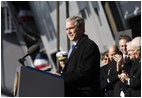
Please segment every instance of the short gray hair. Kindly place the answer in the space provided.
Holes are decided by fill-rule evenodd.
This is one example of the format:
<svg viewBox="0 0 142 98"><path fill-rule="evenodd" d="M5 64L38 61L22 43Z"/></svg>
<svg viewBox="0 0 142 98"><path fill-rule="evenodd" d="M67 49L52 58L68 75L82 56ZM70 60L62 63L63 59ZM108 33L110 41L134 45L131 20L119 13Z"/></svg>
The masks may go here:
<svg viewBox="0 0 142 98"><path fill-rule="evenodd" d="M137 48L141 49L141 41L140 40L136 42L135 45Z"/></svg>
<svg viewBox="0 0 142 98"><path fill-rule="evenodd" d="M141 49L141 37L135 37L132 41L133 46L139 49Z"/></svg>
<svg viewBox="0 0 142 98"><path fill-rule="evenodd" d="M68 18L67 17L66 22L73 20L75 20L75 25L79 28L82 26L86 27L85 26L84 19L78 16L72 16Z"/></svg>

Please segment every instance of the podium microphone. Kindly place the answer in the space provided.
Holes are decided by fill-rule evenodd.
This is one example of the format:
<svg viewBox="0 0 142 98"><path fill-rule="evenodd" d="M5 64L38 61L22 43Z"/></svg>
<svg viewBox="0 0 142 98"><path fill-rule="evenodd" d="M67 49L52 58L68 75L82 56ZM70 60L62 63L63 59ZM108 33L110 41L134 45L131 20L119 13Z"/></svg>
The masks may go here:
<svg viewBox="0 0 142 98"><path fill-rule="evenodd" d="M31 55L39 52L40 48L38 44L36 44L32 46L28 49L27 53L28 52L27 54L18 60L24 67L25 65L24 64L25 58L29 55Z"/></svg>

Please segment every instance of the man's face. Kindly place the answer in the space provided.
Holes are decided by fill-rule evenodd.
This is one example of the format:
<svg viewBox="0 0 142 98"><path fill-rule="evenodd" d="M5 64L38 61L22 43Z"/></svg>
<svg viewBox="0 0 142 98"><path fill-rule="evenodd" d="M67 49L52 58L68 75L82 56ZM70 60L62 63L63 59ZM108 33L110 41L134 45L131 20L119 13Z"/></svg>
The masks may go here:
<svg viewBox="0 0 142 98"><path fill-rule="evenodd" d="M79 36L80 38L82 34L83 34L81 29L80 29L76 26L75 25L75 20L70 20L72 21L67 21L66 24L66 30L68 37L71 41L75 41L79 39Z"/></svg>
<svg viewBox="0 0 142 98"><path fill-rule="evenodd" d="M116 53L117 52L113 49L110 49L108 55L111 62L113 59L113 57Z"/></svg>
<svg viewBox="0 0 142 98"><path fill-rule="evenodd" d="M126 39L121 39L119 42L119 46L120 50L123 54L127 55L127 49L126 45L127 41Z"/></svg>
<svg viewBox="0 0 142 98"><path fill-rule="evenodd" d="M140 58L141 54L141 50L135 47L132 48L136 49L134 51L135 58Z"/></svg>
<svg viewBox="0 0 142 98"><path fill-rule="evenodd" d="M134 61L135 57L134 48L131 46L127 46L128 55L132 61L133 59Z"/></svg>

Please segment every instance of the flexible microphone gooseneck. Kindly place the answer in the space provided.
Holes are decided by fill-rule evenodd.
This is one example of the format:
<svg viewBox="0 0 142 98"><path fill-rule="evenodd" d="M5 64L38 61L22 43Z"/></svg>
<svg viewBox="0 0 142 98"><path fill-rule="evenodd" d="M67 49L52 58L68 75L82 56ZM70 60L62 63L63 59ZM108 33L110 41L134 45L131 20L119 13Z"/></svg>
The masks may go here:
<svg viewBox="0 0 142 98"><path fill-rule="evenodd" d="M24 64L25 58L29 55L31 55L39 52L40 48L38 44L36 44L32 46L28 49L27 53L28 52L27 54L18 60L24 67L25 65Z"/></svg>

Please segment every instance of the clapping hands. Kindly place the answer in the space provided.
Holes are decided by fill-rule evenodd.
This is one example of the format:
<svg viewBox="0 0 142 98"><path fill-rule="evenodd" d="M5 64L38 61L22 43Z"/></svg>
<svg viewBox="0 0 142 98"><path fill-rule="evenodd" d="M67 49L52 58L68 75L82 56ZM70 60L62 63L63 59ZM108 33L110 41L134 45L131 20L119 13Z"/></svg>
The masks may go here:
<svg viewBox="0 0 142 98"><path fill-rule="evenodd" d="M122 72L119 76L118 74L118 77L121 81L123 84L126 80L127 81L130 79L128 74L126 72L125 73L123 69Z"/></svg>
<svg viewBox="0 0 142 98"><path fill-rule="evenodd" d="M115 54L113 58L117 63L117 71L119 71L124 65L123 59L122 55L116 54L116 56Z"/></svg>

